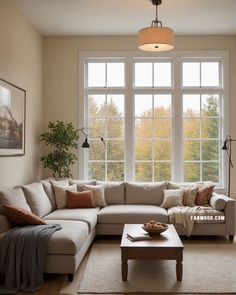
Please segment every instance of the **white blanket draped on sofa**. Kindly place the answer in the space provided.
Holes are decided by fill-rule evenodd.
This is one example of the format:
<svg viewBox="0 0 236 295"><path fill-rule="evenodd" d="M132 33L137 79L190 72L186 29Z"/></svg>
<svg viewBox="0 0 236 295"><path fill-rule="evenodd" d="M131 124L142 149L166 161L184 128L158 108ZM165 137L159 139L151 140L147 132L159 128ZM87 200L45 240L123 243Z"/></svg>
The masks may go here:
<svg viewBox="0 0 236 295"><path fill-rule="evenodd" d="M207 216L205 217L218 216L225 216L222 212L214 210L212 210L212 207L195 206L195 207L186 207L176 206L178 207L173 207L168 209L169 223L176 225L180 225L182 226L184 230L186 235L189 236L191 235L194 223L202 223L206 222L204 218L197 218L195 217ZM218 222L222 222L221 218L214 219L214 217L211 222L214 223ZM209 219L208 222L209 224Z"/></svg>

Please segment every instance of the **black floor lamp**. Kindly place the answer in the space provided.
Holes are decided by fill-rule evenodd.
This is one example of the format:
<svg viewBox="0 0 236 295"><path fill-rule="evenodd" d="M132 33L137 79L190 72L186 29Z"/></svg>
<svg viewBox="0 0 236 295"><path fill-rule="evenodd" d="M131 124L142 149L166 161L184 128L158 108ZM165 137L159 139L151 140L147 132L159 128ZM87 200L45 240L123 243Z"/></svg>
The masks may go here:
<svg viewBox="0 0 236 295"><path fill-rule="evenodd" d="M236 139L232 139L230 135L227 135L223 145L221 148L221 150L225 150L227 154L229 160L228 167L229 171L228 172L228 197L230 197L230 193L231 179L231 168L233 168L233 165L231 157L231 143L232 141L236 141Z"/></svg>

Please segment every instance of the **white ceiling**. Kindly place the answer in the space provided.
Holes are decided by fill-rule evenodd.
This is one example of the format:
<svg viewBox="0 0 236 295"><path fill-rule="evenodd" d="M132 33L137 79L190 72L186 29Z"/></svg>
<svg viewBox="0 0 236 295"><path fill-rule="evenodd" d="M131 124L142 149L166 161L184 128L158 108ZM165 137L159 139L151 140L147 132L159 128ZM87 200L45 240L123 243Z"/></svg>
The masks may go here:
<svg viewBox="0 0 236 295"><path fill-rule="evenodd" d="M23 13L41 34L46 36L63 35L135 35L140 28L150 26L151 22L155 17L155 9L150 0L14 0ZM159 18L163 23L163 25L173 28L176 34L236 34L236 0L163 0L161 6L159 6Z"/></svg>

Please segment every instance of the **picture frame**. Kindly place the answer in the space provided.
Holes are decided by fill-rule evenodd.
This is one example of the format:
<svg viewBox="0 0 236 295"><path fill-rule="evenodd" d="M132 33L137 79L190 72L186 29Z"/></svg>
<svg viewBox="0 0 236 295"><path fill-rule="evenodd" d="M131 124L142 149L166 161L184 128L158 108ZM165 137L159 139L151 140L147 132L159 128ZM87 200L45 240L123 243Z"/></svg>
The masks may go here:
<svg viewBox="0 0 236 295"><path fill-rule="evenodd" d="M13 156L21 156L25 155L25 139L26 105L26 90L23 89L5 80L0 79L0 157Z"/></svg>

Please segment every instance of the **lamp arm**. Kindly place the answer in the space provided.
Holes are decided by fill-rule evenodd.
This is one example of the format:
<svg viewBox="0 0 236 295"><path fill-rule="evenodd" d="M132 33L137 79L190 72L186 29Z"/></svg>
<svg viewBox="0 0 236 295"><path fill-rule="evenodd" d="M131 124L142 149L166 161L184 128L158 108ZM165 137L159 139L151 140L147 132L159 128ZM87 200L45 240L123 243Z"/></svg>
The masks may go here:
<svg viewBox="0 0 236 295"><path fill-rule="evenodd" d="M83 135L87 137L87 135L84 131L83 129L85 128L81 128L76 130L79 132L80 131Z"/></svg>
<svg viewBox="0 0 236 295"><path fill-rule="evenodd" d="M80 128L76 131L81 131L85 137L88 137L89 135L89 131L92 130L96 131L98 135L99 136L101 141L102 141L105 148L106 150L107 148L107 147L105 143L104 138L100 136L98 129L94 128L87 127L84 127ZM85 130L88 131L86 134Z"/></svg>

